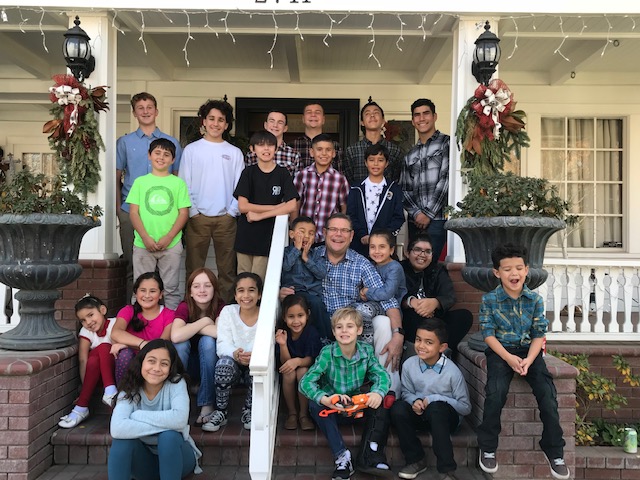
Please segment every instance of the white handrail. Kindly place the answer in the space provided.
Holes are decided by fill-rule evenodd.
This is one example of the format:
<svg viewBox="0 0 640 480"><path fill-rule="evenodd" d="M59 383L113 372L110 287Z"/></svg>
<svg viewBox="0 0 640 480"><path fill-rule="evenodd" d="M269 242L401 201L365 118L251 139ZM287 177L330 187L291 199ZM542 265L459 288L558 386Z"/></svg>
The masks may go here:
<svg viewBox="0 0 640 480"><path fill-rule="evenodd" d="M275 444L275 437L279 398L279 379L275 367L275 343L274 338L276 321L280 314L279 291L284 249L288 242L288 214L276 217L261 303L255 342L250 361L250 370L253 380L252 423L250 438L249 470L252 480L266 480L271 478Z"/></svg>

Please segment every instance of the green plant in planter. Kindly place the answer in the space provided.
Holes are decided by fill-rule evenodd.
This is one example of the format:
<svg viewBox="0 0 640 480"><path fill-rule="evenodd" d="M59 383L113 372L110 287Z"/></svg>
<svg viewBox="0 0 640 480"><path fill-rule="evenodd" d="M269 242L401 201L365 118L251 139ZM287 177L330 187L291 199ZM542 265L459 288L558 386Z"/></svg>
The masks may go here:
<svg viewBox="0 0 640 480"><path fill-rule="evenodd" d="M102 215L102 209L98 206L90 206L73 192L68 189L63 177L58 176L50 180L42 174L35 175L26 167L14 175L9 182L4 184L0 199L0 213L9 213L25 215L35 213L66 214L77 214L92 217L96 219Z"/></svg>
<svg viewBox="0 0 640 480"><path fill-rule="evenodd" d="M569 204L558 195L557 188L544 178L526 177L517 176L510 172L484 173L480 171L469 171L466 176L468 189L467 193L461 202L457 203L458 210L448 206L449 218L512 216L545 217L554 217L571 224L575 222L576 217L569 215Z"/></svg>

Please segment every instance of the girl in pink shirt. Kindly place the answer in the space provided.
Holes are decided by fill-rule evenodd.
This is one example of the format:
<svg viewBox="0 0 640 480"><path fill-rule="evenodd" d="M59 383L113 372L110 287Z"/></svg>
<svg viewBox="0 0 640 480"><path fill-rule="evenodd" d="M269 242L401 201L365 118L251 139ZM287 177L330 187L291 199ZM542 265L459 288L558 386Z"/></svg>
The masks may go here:
<svg viewBox="0 0 640 480"><path fill-rule="evenodd" d="M112 333L112 339L119 344L112 347L111 353L116 356L115 365L115 379L117 384L123 376L132 358L151 340L159 338L170 340L172 323L175 315L173 310L166 308L160 304L163 294L164 284L158 273L154 272L148 272L139 276L133 287L136 300L133 305L128 305L122 308L118 313Z"/></svg>

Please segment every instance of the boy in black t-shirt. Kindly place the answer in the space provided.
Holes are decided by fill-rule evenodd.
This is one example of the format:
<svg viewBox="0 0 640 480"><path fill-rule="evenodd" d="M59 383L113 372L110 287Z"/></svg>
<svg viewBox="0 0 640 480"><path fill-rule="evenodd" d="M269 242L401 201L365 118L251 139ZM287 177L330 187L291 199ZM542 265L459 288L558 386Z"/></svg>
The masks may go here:
<svg viewBox="0 0 640 480"><path fill-rule="evenodd" d="M263 130L253 134L250 140L250 149L257 155L258 163L244 169L234 192L241 214L238 223L234 248L237 255L238 273L251 272L258 274L264 280L273 231L275 216L291 214L296 208L296 203L299 197L291 176L285 168L277 165L274 160L277 143L276 137L271 133Z"/></svg>

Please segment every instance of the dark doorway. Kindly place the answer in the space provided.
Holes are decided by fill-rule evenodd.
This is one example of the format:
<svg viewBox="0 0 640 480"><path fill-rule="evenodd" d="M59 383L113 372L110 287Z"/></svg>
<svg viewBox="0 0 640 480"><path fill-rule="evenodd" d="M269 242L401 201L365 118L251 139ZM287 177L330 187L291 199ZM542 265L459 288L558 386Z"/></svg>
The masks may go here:
<svg viewBox="0 0 640 480"><path fill-rule="evenodd" d="M276 109L287 114L289 127L284 139L287 144L292 144L294 139L304 134L304 127L301 120L303 108L310 101L318 101L324 109L326 120L323 132L329 134L345 148L358 140L359 132L359 119L360 99L326 99L304 98L255 98L237 97L235 108L236 127L236 136L243 136L248 138L256 131L263 129L263 125L269 111Z"/></svg>

